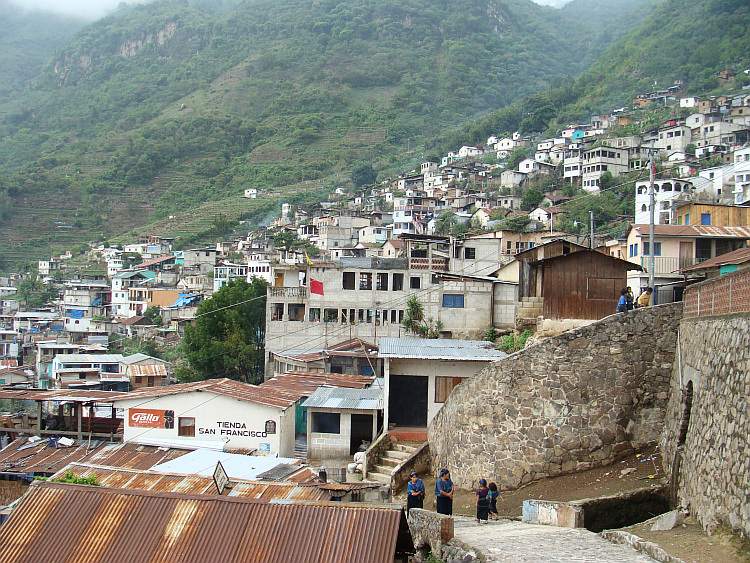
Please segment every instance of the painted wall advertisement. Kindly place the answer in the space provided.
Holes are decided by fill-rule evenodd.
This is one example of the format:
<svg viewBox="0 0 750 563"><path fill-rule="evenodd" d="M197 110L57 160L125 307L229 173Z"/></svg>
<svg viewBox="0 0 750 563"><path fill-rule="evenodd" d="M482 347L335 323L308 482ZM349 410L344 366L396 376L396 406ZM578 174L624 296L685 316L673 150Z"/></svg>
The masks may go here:
<svg viewBox="0 0 750 563"><path fill-rule="evenodd" d="M147 428L155 428L174 429L174 410L136 409L129 409L128 423L130 427Z"/></svg>

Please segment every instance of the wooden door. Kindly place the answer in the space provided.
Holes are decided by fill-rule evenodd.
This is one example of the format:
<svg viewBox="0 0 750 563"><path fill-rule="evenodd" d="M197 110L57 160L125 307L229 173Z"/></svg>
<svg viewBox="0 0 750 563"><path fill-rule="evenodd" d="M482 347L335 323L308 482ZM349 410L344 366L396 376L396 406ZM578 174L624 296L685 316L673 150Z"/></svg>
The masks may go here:
<svg viewBox="0 0 750 563"><path fill-rule="evenodd" d="M679 269L681 269L693 265L694 261L694 257L693 244L692 242L681 241L679 244Z"/></svg>

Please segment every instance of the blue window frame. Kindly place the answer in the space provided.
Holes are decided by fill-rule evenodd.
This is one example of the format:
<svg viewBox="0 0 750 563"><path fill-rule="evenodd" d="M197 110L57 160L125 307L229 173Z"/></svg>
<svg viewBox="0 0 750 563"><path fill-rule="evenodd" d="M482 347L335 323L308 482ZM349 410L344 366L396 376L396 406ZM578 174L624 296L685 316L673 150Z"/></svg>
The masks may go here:
<svg viewBox="0 0 750 563"><path fill-rule="evenodd" d="M442 306L445 308L464 308L464 295L460 294L444 294L443 297Z"/></svg>
<svg viewBox="0 0 750 563"><path fill-rule="evenodd" d="M711 226L711 214L709 213L702 213L701 216L701 225Z"/></svg>
<svg viewBox="0 0 750 563"><path fill-rule="evenodd" d="M629 245L629 257L634 257L638 256L638 243Z"/></svg>

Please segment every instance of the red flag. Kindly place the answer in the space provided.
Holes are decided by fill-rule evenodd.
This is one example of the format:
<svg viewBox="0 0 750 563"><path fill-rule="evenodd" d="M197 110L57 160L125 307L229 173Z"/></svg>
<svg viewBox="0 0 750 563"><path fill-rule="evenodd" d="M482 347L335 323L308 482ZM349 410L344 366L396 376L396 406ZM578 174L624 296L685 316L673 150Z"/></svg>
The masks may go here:
<svg viewBox="0 0 750 563"><path fill-rule="evenodd" d="M310 283L310 290L312 294L315 294L324 295L323 284L323 282L319 281L317 281L311 278Z"/></svg>

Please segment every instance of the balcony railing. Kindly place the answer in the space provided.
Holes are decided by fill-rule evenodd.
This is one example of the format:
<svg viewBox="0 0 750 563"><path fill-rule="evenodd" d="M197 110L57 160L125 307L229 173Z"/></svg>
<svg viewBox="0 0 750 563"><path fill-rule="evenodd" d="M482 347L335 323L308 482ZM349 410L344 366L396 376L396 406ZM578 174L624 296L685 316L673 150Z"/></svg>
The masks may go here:
<svg viewBox="0 0 750 563"><path fill-rule="evenodd" d="M706 258L688 258L666 257L659 257L657 255L654 259L654 274L677 274L680 270L703 262L707 260ZM649 266L650 258L647 256L642 256L640 262L643 269L644 273L649 273Z"/></svg>
<svg viewBox="0 0 750 563"><path fill-rule="evenodd" d="M296 298L307 298L308 294L308 289L305 287L281 287L271 286L266 289L268 290L267 295L269 297Z"/></svg>

